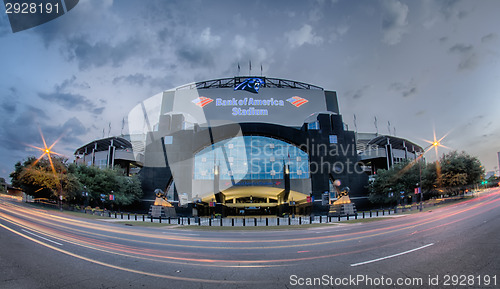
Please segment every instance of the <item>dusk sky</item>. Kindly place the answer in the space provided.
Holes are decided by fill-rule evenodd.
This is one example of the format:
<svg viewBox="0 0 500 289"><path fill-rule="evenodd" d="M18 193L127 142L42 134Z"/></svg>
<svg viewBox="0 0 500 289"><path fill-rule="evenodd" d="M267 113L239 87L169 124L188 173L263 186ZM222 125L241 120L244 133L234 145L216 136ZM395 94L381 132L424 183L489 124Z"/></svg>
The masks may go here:
<svg viewBox="0 0 500 289"><path fill-rule="evenodd" d="M318 1L182 1L82 0L75 8L57 19L28 30L12 33L5 9L0 16L0 120L0 176L10 181L9 175L17 161L41 154L26 145L43 146L39 127L50 145L59 138L54 150L72 159L75 149L93 140L122 132L122 121L138 103L162 91L191 82L236 76L238 63L241 68L240 75L247 75L250 61L255 75L260 75L261 64L264 76L302 81L336 91L343 120L353 131L355 114L358 132L375 132L374 118L377 117L379 134L388 134L388 121L392 133L426 147L426 140L432 140L434 129L438 138L448 134L441 143L453 150L464 151L479 158L487 171L498 169L497 153L500 149L500 0L386 1ZM434 161L436 155L429 153L428 160ZM440 154L450 151L441 147Z"/></svg>

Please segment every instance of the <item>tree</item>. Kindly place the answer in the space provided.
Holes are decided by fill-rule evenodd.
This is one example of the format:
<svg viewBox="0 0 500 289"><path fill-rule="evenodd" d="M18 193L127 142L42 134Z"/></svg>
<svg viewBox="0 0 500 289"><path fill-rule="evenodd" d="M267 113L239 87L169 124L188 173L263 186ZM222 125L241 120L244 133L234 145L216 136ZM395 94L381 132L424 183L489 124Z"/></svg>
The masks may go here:
<svg viewBox="0 0 500 289"><path fill-rule="evenodd" d="M102 169L92 166L79 165L67 163L67 159L56 156L52 156L52 164L48 158L43 158L38 161L35 157L30 157L23 162L16 163L14 171L10 175L13 185L21 188L24 192L37 198L47 198L58 199L61 195L68 203L81 203L83 199L82 192L85 191L90 194L90 200L94 205L111 207L113 205L124 206L129 205L139 200L142 196L142 192L140 180L135 176L131 177L125 176L118 170L106 169ZM110 193L115 195L115 200L110 202L109 198Z"/></svg>
<svg viewBox="0 0 500 289"><path fill-rule="evenodd" d="M428 167L429 172L427 172L428 183L432 183L432 187L437 190L448 193L455 194L463 190L468 186L472 186L480 182L484 173L484 169L481 165L481 162L475 157L471 156L464 152L459 153L456 151L452 151L442 156L439 161L433 165Z"/></svg>
<svg viewBox="0 0 500 289"><path fill-rule="evenodd" d="M440 170L440 166L437 162L433 162L425 165L422 170L422 189L424 193L432 193L436 191L437 187L437 171Z"/></svg>
<svg viewBox="0 0 500 289"><path fill-rule="evenodd" d="M417 162L396 164L388 170L378 170L375 180L370 183L368 187L370 193L369 198L372 203L385 204L396 203L400 196L400 192L404 192L405 197L413 196L414 190L420 182L420 168L421 170L421 183L424 194L431 195L437 195L445 193L450 194L455 194L464 190L468 186L472 186L480 182L484 172L480 162L476 157L473 157L464 152L459 153L455 151L442 155L439 161L427 164Z"/></svg>
<svg viewBox="0 0 500 289"><path fill-rule="evenodd" d="M35 157L28 157L23 163L19 162L15 164L15 170L10 174L13 186L21 188L24 192L37 198L47 198L58 199L59 196L63 196L64 199L73 199L79 186L78 180L72 175L68 174L67 165L67 159L57 156L52 156L52 164L48 158L42 158L37 162Z"/></svg>
<svg viewBox="0 0 500 289"><path fill-rule="evenodd" d="M6 189L7 185L5 179L0 177L0 193L6 193Z"/></svg>
<svg viewBox="0 0 500 289"><path fill-rule="evenodd" d="M76 176L80 183L80 192L86 191L89 195L90 200L92 204L105 207L111 207L111 205L125 206L139 200L143 193L142 192L140 180L135 176L131 177L125 176L118 170L106 169L100 169L93 166L89 166L72 164L69 167L70 172ZM109 200L109 195L112 194L116 197L113 201Z"/></svg>
<svg viewBox="0 0 500 289"><path fill-rule="evenodd" d="M381 204L397 204L401 196L408 198L412 198L415 189L418 185L420 176L418 163L412 162L405 162L394 165L391 169L386 170L382 169L377 171L376 179L370 183L368 187L370 193L369 198L371 202ZM400 193L404 191L404 195Z"/></svg>

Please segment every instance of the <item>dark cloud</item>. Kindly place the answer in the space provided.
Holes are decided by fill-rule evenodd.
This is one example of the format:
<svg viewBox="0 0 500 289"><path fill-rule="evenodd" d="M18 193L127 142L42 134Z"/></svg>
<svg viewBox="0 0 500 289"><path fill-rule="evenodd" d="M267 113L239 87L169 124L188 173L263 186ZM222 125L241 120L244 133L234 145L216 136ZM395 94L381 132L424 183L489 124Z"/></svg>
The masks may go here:
<svg viewBox="0 0 500 289"><path fill-rule="evenodd" d="M176 50L176 54L180 60L188 63L192 67L212 67L215 65L214 58L210 51L206 50L201 47L191 47L187 45Z"/></svg>
<svg viewBox="0 0 500 289"><path fill-rule="evenodd" d="M354 91L350 91L346 92L346 96L351 97L354 99L359 99L363 97L366 91L370 86L368 85L364 85L363 87L359 88Z"/></svg>
<svg viewBox="0 0 500 289"><path fill-rule="evenodd" d="M170 87L174 85L169 82L163 77L154 77L140 73L130 74L131 75L122 76L114 78L112 83L115 85L122 83L128 84L132 86L144 86L148 85L151 87L158 87L163 90L166 87Z"/></svg>
<svg viewBox="0 0 500 289"><path fill-rule="evenodd" d="M489 42L497 38L498 36L494 33L490 33L486 35L481 38L481 42L484 43Z"/></svg>
<svg viewBox="0 0 500 289"><path fill-rule="evenodd" d="M2 103L2 105L1 106L5 113L10 114L15 114L16 112L17 106L17 102L10 99L5 99Z"/></svg>
<svg viewBox="0 0 500 289"><path fill-rule="evenodd" d="M417 88L415 87L413 87L407 90L402 92L403 96L403 97L407 97L411 95L416 93L417 92Z"/></svg>
<svg viewBox="0 0 500 289"><path fill-rule="evenodd" d="M47 94L43 93L39 93L38 96L43 99L52 102L56 103L68 110L75 111L87 111L98 115L102 113L105 107L98 107L85 97L81 95L68 93L55 92Z"/></svg>
<svg viewBox="0 0 500 289"><path fill-rule="evenodd" d="M417 112L416 111L415 116L422 116L427 112L425 110L421 110Z"/></svg>
<svg viewBox="0 0 500 289"><path fill-rule="evenodd" d="M408 20L407 20L409 9L407 5L399 1L393 0L387 0L383 2L382 29L384 34L383 41L390 45L394 45L400 42L404 34L407 33L406 28L408 24Z"/></svg>
<svg viewBox="0 0 500 289"><path fill-rule="evenodd" d="M5 120L3 125L0 128L0 133L3 139L0 143L0 148L9 151L9 155L14 155L18 152L32 152L31 155L35 155L39 152L35 149L30 148L30 145L39 147L43 147L43 142L39 127L48 146L58 140L66 145L80 145L83 141L79 138L85 135L87 131L83 124L75 117L70 118L62 124L56 125L52 125L47 116L41 109L28 106L15 118Z"/></svg>
<svg viewBox="0 0 500 289"><path fill-rule="evenodd" d="M149 42L133 36L119 43L115 44L103 41L91 42L91 37L80 35L69 38L65 46L65 53L69 60L77 61L80 69L85 70L94 67L100 67L107 66L118 67L122 66L124 62L133 57L138 57L145 52L144 48Z"/></svg>
<svg viewBox="0 0 500 289"><path fill-rule="evenodd" d="M482 115L477 115L477 116L470 118L464 126L465 128L475 126L482 122L485 117Z"/></svg>
<svg viewBox="0 0 500 289"><path fill-rule="evenodd" d="M39 37L47 49L49 46L59 45L62 43L67 43L68 39L75 36L75 33L83 30L90 31L96 31L100 32L105 27L111 31L115 31L119 29L120 23L116 23L119 17L115 17L116 7L114 10L111 1L95 0L88 0L84 1L80 1L78 5L68 13L54 21L50 21L42 25L36 27L31 30L35 35Z"/></svg>
<svg viewBox="0 0 500 289"><path fill-rule="evenodd" d="M382 18L382 27L385 31L386 30L392 29L400 25L405 20L406 16L404 16L400 15L405 13L405 12L401 10L405 10L404 6L399 5L401 4L401 3L397 1L386 1L386 5L387 7L391 6L391 9L386 9ZM406 9L408 8L406 5Z"/></svg>
<svg viewBox="0 0 500 289"><path fill-rule="evenodd" d="M38 93L38 95L41 99L55 103L68 110L73 111L85 111L90 112L97 115L101 114L104 110L103 106L100 107L81 94L74 93L70 93L66 92L67 90L82 89L86 89L90 87L87 83L77 83L75 75L72 78L65 80L59 85L57 85L52 93Z"/></svg>
<svg viewBox="0 0 500 289"><path fill-rule="evenodd" d="M24 114L21 114L21 117L25 118L23 117L31 118L32 120L37 119L49 119L51 118L47 115L45 111L39 108L31 106L32 105L27 105L25 109L25 110Z"/></svg>
<svg viewBox="0 0 500 289"><path fill-rule="evenodd" d="M38 131L39 122L48 120L50 119L44 111L38 108L28 105L15 117L4 118L2 126L0 128L0 133L2 136L2 142L0 142L0 147L6 148L8 150L21 151L25 151L26 147L26 144L31 144L41 142L40 135Z"/></svg>
<svg viewBox="0 0 500 289"><path fill-rule="evenodd" d="M467 53L472 51L473 49L473 45L457 44L449 48L449 52L456 53Z"/></svg>
<svg viewBox="0 0 500 289"><path fill-rule="evenodd" d="M436 2L439 6L438 11L444 15L446 19L448 19L454 16L456 16L460 19L464 18L467 14L467 12L463 10L461 10L458 6L460 0L441 0Z"/></svg>
<svg viewBox="0 0 500 289"><path fill-rule="evenodd" d="M474 54L469 55L461 60L458 66L459 71L460 70L475 69L479 64L479 59L478 55L473 53Z"/></svg>
<svg viewBox="0 0 500 289"><path fill-rule="evenodd" d="M153 78L151 76L147 76L141 73L135 73L137 74L132 74L130 75L117 77L113 79L113 84L117 84L121 82L125 82L131 85L138 85L143 86L145 82L149 81Z"/></svg>
<svg viewBox="0 0 500 289"><path fill-rule="evenodd" d="M85 127L76 117L72 117L62 124L62 125L51 127L44 129L44 133L48 136L52 136L52 139L56 139L60 138L60 141L66 145L70 144L81 145L83 141L81 139L82 136L86 135L87 131Z"/></svg>
<svg viewBox="0 0 500 289"><path fill-rule="evenodd" d="M408 84L406 84L399 82L392 83L389 87L390 90L393 90L399 93L404 97L408 97L418 92L417 87L414 83L412 79Z"/></svg>
<svg viewBox="0 0 500 289"><path fill-rule="evenodd" d="M86 82L77 82L77 78L74 75L69 79L64 80L59 86L58 84L57 88L58 90L75 89L89 89L90 87L90 85Z"/></svg>
<svg viewBox="0 0 500 289"><path fill-rule="evenodd" d="M479 56L475 53L474 52L474 45L457 44L448 49L450 53L455 53L460 55L460 60L458 66L458 70L462 70L475 69L479 64Z"/></svg>
<svg viewBox="0 0 500 289"><path fill-rule="evenodd" d="M2 100L1 107L5 114L9 115L13 115L16 113L18 101L18 96L17 89L14 87L10 87L7 94Z"/></svg>
<svg viewBox="0 0 500 289"><path fill-rule="evenodd" d="M460 10L457 15L459 19L463 19L464 18L469 14L468 12L464 10Z"/></svg>
<svg viewBox="0 0 500 289"><path fill-rule="evenodd" d="M216 33L213 33L211 27L205 27L202 29L191 29L183 31L181 35L173 36L176 41L173 47L175 54L181 63L189 65L191 67L199 67L212 68L216 66L217 56L221 56L220 44L221 40L221 36Z"/></svg>
<svg viewBox="0 0 500 289"><path fill-rule="evenodd" d="M178 69L178 66L174 63L169 62L166 60L160 57L152 57L147 60L146 64L146 68L151 69L162 69L168 71L173 71Z"/></svg>

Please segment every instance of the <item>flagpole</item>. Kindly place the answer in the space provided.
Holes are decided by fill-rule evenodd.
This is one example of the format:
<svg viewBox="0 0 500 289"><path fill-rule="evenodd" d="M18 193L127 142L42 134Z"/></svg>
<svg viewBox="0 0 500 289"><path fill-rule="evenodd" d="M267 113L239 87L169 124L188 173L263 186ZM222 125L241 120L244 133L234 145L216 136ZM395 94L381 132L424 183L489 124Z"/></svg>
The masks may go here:
<svg viewBox="0 0 500 289"><path fill-rule="evenodd" d="M125 123L125 119L123 117L122 122L121 134L123 137L123 131Z"/></svg>
<svg viewBox="0 0 500 289"><path fill-rule="evenodd" d="M358 131L357 133L357 127L356 114L353 114L354 125L355 129L355 136L357 140Z"/></svg>

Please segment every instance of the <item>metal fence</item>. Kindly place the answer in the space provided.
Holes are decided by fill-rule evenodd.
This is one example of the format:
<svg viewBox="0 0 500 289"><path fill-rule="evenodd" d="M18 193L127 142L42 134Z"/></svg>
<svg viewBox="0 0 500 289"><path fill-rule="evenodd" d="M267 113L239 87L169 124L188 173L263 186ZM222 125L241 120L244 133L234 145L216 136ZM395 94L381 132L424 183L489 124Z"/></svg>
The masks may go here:
<svg viewBox="0 0 500 289"><path fill-rule="evenodd" d="M294 215L281 217L267 216L248 216L226 217L172 217L154 218L150 215L104 210L95 210L68 208L71 210L80 212L119 220L130 221L137 221L186 226L210 226L217 227L266 226L283 226L296 225L317 224L339 222L352 220L382 217L410 211L421 210L426 207L431 207L464 198L462 197L450 197L452 198L441 199L436 202L430 202L424 203L421 208L419 203L415 203L411 205L392 207L394 208L378 209L358 212L354 215L332 216L319 215L313 216Z"/></svg>
<svg viewBox="0 0 500 289"><path fill-rule="evenodd" d="M166 217L154 218L150 215L107 211L97 211L83 210L84 213L96 215L126 221L136 221L160 223L175 225L190 226L234 227L249 226L283 226L296 225L317 224L338 222L352 220L373 218L392 215L401 212L419 210L419 206L410 206L412 207L383 209L366 211L359 212L353 215L333 216L318 215L314 216L304 216L300 215L280 217L266 216L225 217Z"/></svg>

